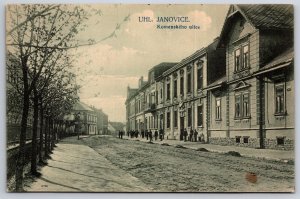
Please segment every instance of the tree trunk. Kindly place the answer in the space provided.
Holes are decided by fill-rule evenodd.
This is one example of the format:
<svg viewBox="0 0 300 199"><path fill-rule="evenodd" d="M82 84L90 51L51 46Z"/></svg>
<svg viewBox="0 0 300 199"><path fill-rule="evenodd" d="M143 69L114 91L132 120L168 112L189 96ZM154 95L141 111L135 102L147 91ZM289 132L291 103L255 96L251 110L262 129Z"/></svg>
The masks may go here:
<svg viewBox="0 0 300 199"><path fill-rule="evenodd" d="M23 99L22 115L21 124L21 128L19 146L18 157L16 163L16 185L15 189L18 193L19 192L23 191L23 173L25 162L25 149L26 141L27 127L27 123L29 108L30 104L29 103L29 98L30 94L28 86L28 71L26 63L28 61L25 59L26 60L22 60L22 71L24 88Z"/></svg>
<svg viewBox="0 0 300 199"><path fill-rule="evenodd" d="M44 147L45 157L48 157L49 153L48 148L48 139L49 127L48 129L49 123L49 119L50 118L46 117L45 132L45 140Z"/></svg>
<svg viewBox="0 0 300 199"><path fill-rule="evenodd" d="M44 125L43 109L41 104L40 111L40 135L39 150L39 162L42 163L43 163L42 150L43 152L43 130L44 126L43 123Z"/></svg>
<svg viewBox="0 0 300 199"><path fill-rule="evenodd" d="M31 174L36 175L37 173L37 139L38 117L38 113L39 111L37 91L35 87L34 86L33 93L33 125L32 140L31 157Z"/></svg>

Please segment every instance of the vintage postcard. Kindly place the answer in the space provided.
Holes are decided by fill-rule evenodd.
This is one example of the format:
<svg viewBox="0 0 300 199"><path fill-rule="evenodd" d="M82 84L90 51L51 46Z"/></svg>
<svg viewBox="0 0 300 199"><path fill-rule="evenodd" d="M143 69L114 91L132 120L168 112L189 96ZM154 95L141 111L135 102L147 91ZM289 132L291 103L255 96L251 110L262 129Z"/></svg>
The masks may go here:
<svg viewBox="0 0 300 199"><path fill-rule="evenodd" d="M243 4L237 5L179 4L7 4L6 9L6 75L7 105L6 114L7 134L7 192L245 192L295 192L295 119L294 48L294 5L278 4Z"/></svg>

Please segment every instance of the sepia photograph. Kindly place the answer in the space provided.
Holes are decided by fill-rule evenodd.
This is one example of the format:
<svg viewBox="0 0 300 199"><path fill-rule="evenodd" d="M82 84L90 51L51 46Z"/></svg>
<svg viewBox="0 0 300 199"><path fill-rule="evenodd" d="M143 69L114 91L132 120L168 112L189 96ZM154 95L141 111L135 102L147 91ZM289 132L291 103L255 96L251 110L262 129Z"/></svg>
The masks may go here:
<svg viewBox="0 0 300 199"><path fill-rule="evenodd" d="M295 193L295 93L294 70L294 5L289 4L98 4L33 4L5 4L6 136L6 192L35 192L157 193L250 193L265 192Z"/></svg>

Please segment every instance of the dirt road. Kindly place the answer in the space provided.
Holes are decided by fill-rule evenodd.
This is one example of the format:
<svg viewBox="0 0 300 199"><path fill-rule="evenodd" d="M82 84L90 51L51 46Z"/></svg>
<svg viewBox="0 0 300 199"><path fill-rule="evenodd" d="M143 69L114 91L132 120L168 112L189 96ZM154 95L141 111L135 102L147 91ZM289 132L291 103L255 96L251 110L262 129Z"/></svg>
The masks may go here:
<svg viewBox="0 0 300 199"><path fill-rule="evenodd" d="M138 141L114 138L108 136L104 137L94 136L81 140L87 145L110 161L111 163L124 170L144 183L150 189L159 192L294 192L294 165L273 161L252 158L228 156L223 154L197 151L192 149L181 148L177 148L173 146L166 146L159 144L151 144ZM250 171L256 173L259 180L255 183L248 182L245 178L246 173Z"/></svg>

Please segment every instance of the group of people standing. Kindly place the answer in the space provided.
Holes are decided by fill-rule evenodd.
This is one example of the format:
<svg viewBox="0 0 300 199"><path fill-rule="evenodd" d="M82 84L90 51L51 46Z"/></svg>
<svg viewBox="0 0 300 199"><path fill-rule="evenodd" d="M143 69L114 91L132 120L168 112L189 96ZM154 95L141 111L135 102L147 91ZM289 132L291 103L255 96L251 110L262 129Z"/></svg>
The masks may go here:
<svg viewBox="0 0 300 199"><path fill-rule="evenodd" d="M162 141L164 138L164 133L163 129L161 129L158 131L157 129L153 130L155 132L153 133L151 129L149 130L140 130L142 131L136 130L131 130L127 132L127 136L131 138L136 138L140 137L144 139L145 138L150 141L152 142L154 138L155 141L159 139Z"/></svg>
<svg viewBox="0 0 300 199"><path fill-rule="evenodd" d="M189 134L186 128L185 128L180 131L180 140L188 141L193 142L198 142L196 141L203 142L204 140L204 135L205 134L201 133L198 138L198 133L196 129L193 130L192 127L189 132Z"/></svg>
<svg viewBox="0 0 300 199"><path fill-rule="evenodd" d="M165 134L163 129L160 129L159 132L156 128L154 131L154 134L151 129L149 130L140 130L142 131L137 130L133 130L127 131L127 134L128 138L136 138L140 137L144 139L145 138L151 142L152 142L154 138L155 142L156 140L160 139L161 141L164 140ZM204 142L204 135L202 132L198 137L198 133L196 129L193 130L192 127L189 132L188 132L186 128L185 128L180 131L180 140L188 141L193 142ZM119 131L119 138L122 139L123 139L123 135L126 133L123 131Z"/></svg>

